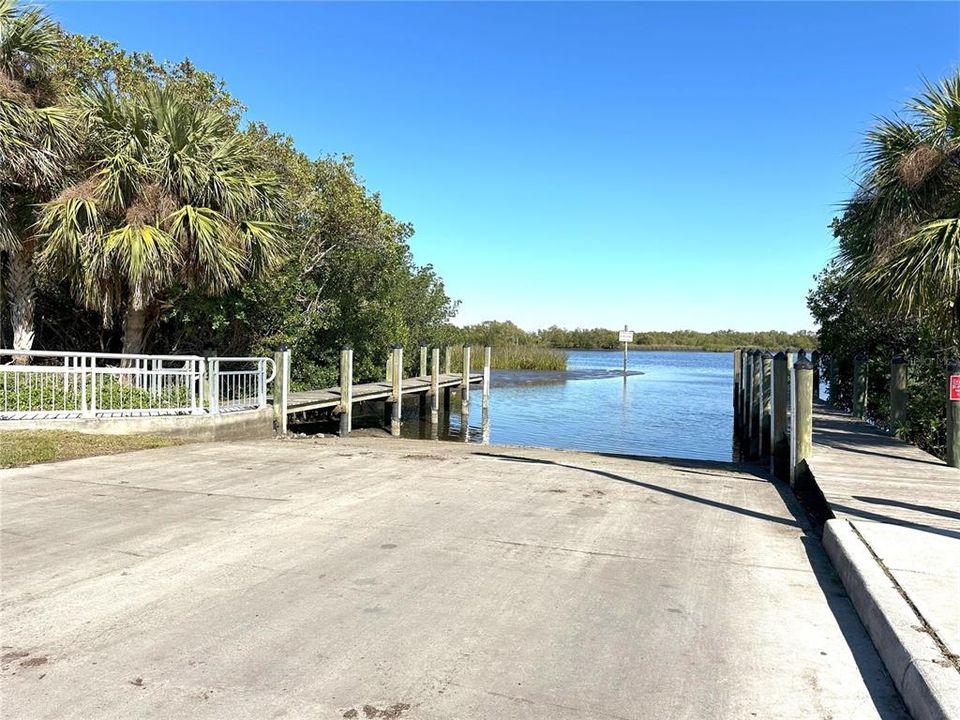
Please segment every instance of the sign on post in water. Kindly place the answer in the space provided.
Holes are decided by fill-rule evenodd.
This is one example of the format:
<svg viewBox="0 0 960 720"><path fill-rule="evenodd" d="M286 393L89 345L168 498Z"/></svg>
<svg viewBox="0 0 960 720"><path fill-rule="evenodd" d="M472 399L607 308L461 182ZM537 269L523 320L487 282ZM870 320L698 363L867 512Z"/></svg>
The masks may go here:
<svg viewBox="0 0 960 720"><path fill-rule="evenodd" d="M633 331L629 331L627 325L625 325L624 330L619 332L619 341L624 343L623 354L623 374L625 378L627 371L628 348L628 343L633 342L634 336Z"/></svg>
<svg viewBox="0 0 960 720"><path fill-rule="evenodd" d="M949 381L949 399L952 401L960 401L960 375L951 375Z"/></svg>

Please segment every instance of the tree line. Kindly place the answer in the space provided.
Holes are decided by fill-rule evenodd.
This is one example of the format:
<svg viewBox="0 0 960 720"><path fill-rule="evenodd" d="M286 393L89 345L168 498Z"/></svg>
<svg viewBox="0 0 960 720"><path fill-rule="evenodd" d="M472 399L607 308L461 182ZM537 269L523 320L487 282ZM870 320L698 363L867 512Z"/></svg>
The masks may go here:
<svg viewBox="0 0 960 720"><path fill-rule="evenodd" d="M554 326L533 332L524 331L512 322L489 321L450 330L450 335L461 342L499 346L506 345L538 345L562 349L618 349L623 346L619 341L619 330L602 328L565 329ZM671 331L637 331L631 347L639 349L728 351L740 347L778 348L789 347L810 349L816 346L816 336L810 331L787 332L775 331L746 332L729 330L702 332L687 330Z"/></svg>
<svg viewBox="0 0 960 720"><path fill-rule="evenodd" d="M853 357L860 352L868 356L868 418L885 428L889 414L888 376L891 356L902 353L909 361L910 389L906 426L899 429L906 439L943 458L945 453L946 362L960 355L960 71L955 71L937 83L925 81L922 92L907 101L897 114L878 119L863 140L856 190L831 226L840 251L816 278L816 285L808 297L808 307L819 326L818 337L821 352L831 361L831 402L848 409L852 403Z"/></svg>

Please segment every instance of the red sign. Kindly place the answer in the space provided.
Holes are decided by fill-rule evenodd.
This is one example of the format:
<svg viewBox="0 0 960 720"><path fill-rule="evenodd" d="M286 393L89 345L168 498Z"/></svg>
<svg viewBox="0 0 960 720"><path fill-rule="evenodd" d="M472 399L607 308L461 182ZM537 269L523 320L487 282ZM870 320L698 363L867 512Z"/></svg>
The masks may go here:
<svg viewBox="0 0 960 720"><path fill-rule="evenodd" d="M960 401L960 375L951 375L949 382L949 396L951 401Z"/></svg>

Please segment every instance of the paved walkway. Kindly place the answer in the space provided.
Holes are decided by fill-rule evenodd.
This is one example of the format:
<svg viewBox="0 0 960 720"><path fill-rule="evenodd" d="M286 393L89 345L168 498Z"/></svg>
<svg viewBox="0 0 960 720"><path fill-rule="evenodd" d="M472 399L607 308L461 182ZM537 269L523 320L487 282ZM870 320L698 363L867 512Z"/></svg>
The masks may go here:
<svg viewBox="0 0 960 720"><path fill-rule="evenodd" d="M25 718L351 718L596 720L606 718L905 718L903 707L865 631L790 495L747 469L716 463L642 461L577 453L379 439L331 439L196 445L2 471L2 716Z"/></svg>
<svg viewBox="0 0 960 720"><path fill-rule="evenodd" d="M923 706L935 706L934 714L945 712L948 707L960 717L960 488L960 470L948 467L940 460L846 415L822 406L815 411L813 456L808 466L834 517L854 528L845 547L837 546L836 564L844 577L855 577L854 587L848 586L875 643L916 716L924 715ZM932 642L918 642L917 629L931 636ZM916 682L903 675L920 671ZM858 543L868 552L855 552ZM916 696L918 686L923 697Z"/></svg>

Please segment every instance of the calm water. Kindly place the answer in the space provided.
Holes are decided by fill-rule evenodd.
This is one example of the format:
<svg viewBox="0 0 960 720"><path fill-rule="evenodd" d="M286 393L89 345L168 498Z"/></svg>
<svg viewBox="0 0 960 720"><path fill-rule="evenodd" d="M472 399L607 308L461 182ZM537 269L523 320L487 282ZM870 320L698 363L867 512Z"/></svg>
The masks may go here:
<svg viewBox="0 0 960 720"><path fill-rule="evenodd" d="M622 378L622 351L569 351L567 373L528 371L493 371L487 434L484 430L479 387L472 391L466 441L481 442L488 433L490 443L550 447L626 454L730 461L732 457L732 367L729 353L659 352L631 352L627 369L635 374ZM463 440L459 398L454 395L449 427L440 427L440 439ZM404 409L404 436L430 436L429 423L418 428L416 405Z"/></svg>

